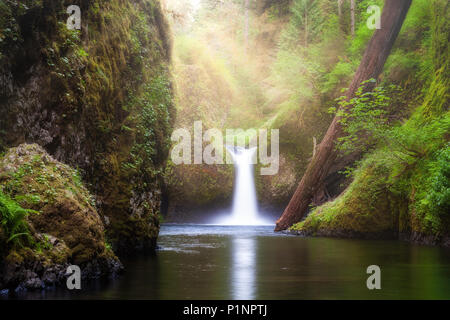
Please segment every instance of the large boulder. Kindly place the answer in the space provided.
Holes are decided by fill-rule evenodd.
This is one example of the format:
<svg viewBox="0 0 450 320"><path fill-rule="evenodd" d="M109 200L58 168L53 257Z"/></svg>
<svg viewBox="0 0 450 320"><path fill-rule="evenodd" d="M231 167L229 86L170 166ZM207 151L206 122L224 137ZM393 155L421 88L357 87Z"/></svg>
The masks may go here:
<svg viewBox="0 0 450 320"><path fill-rule="evenodd" d="M0 160L0 192L29 212L26 218L29 239L15 246L0 239L0 249L4 256L2 268L3 285L10 288L23 287L30 289L36 289L63 281L67 266L73 264L80 266L83 278L97 278L105 276L113 276L122 270L122 265L111 249L105 238L105 228L95 206L93 198L83 184L77 171L57 161L37 144L23 144L15 148L11 148ZM4 230L0 231L0 238L5 239Z"/></svg>

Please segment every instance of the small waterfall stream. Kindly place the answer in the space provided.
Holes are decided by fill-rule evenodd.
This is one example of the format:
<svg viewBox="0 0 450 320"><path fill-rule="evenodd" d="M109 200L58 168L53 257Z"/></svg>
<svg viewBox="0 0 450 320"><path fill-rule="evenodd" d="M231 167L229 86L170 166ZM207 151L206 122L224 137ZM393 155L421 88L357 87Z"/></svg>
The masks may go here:
<svg viewBox="0 0 450 320"><path fill-rule="evenodd" d="M235 177L235 181L232 210L231 214L218 223L225 225L265 225L269 224L268 222L263 220L259 215L258 210L256 193L254 179L254 173L253 160L256 155L257 148L247 149L238 147L234 148L227 148L233 158L236 172Z"/></svg>

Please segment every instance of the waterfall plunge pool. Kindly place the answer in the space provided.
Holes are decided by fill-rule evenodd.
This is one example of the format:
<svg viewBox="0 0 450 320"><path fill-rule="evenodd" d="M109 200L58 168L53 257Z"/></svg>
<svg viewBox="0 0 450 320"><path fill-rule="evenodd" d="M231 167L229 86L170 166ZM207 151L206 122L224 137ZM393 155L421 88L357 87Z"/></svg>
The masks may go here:
<svg viewBox="0 0 450 320"><path fill-rule="evenodd" d="M254 153L253 149L235 149L233 155L236 171L236 178L232 210L214 220L213 225L182 224L166 224L162 226L158 241L159 249L154 255L137 257L129 260L121 259L126 268L125 274L115 280L90 284L82 283L81 291L71 291L61 288L49 291L24 293L17 298L44 299L162 299L195 300L221 299L230 300L275 299L450 299L450 250L442 248L419 246L397 241L372 241L298 237L273 232L274 226L270 219L265 220L258 210L253 175L253 167L250 160ZM367 277L367 266L378 265L381 269L381 290L369 290L366 285Z"/></svg>
<svg viewBox="0 0 450 320"><path fill-rule="evenodd" d="M304 238L274 233L273 226L225 226L168 224L162 226L158 243L159 249L154 255L137 257L123 262L127 270L121 277L108 282L89 285L82 283L82 290L76 292L63 289L40 292L29 292L17 298L52 299L180 299L184 300L209 299L450 299L450 251L444 248L420 246L398 241L371 241L316 238ZM366 286L366 267L374 264L381 266L381 290L368 290Z"/></svg>

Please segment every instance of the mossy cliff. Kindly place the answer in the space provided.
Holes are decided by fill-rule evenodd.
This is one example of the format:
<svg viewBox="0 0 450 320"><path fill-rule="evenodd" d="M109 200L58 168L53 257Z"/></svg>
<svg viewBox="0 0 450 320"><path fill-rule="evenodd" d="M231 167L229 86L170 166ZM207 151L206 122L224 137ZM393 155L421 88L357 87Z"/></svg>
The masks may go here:
<svg viewBox="0 0 450 320"><path fill-rule="evenodd" d="M57 161L36 144L23 144L16 148L11 148L0 160L0 287L10 288L41 289L47 286L57 285L65 280L66 267L72 264L80 266L84 279L112 276L121 271L122 265L106 242L104 226L95 207L94 199L82 183L78 172L68 166Z"/></svg>
<svg viewBox="0 0 450 320"><path fill-rule="evenodd" d="M162 184L161 173L168 151L168 141L174 116L169 68L171 52L171 43L167 25L158 0L66 1L6 1L0 0L0 144L3 149L31 141L42 146L56 159L80 170L82 178L93 195L100 214L107 226L107 234L115 250L128 252L138 249L153 248L158 234ZM81 30L69 30L65 24L69 15L65 12L70 4L81 7Z"/></svg>

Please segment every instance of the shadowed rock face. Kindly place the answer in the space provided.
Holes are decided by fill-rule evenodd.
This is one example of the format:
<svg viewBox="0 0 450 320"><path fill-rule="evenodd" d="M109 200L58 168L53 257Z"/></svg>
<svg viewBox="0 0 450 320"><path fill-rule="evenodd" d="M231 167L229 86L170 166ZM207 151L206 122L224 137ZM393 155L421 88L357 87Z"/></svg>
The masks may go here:
<svg viewBox="0 0 450 320"><path fill-rule="evenodd" d="M79 265L82 271L82 277L88 279L114 275L121 271L122 265L106 243L104 226L93 204L93 198L82 184L77 172L68 166L57 161L36 144L23 144L16 148L11 148L0 161L0 191L16 201L21 207L32 210L26 218L30 238L20 246L13 246L5 241L0 234L0 247L2 247L4 256L0 274L4 287L13 288L39 289L46 286L58 284L65 280L65 273L68 265L73 264Z"/></svg>
<svg viewBox="0 0 450 320"><path fill-rule="evenodd" d="M127 2L115 0L109 2L80 0L73 3L80 6L82 14L82 31L69 31L66 26L67 15L64 1L27 1L27 7L20 10L11 2L4 2L0 19L0 28L8 28L13 31L5 36L0 44L0 149L4 150L25 142L39 144L56 159L80 170L84 181L94 195L100 215L107 223L107 232L116 250L130 252L136 249L153 248L159 229L158 217L160 209L162 180L160 172L167 156L171 126L174 116L169 72L171 44L167 25L160 8L159 0L147 0Z"/></svg>

